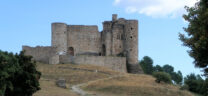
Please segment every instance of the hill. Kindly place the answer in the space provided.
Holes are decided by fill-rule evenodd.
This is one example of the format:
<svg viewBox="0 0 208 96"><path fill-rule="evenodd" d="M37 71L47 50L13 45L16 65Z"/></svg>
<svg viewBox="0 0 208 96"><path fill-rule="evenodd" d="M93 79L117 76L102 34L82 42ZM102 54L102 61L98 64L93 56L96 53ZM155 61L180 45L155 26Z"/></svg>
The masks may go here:
<svg viewBox="0 0 208 96"><path fill-rule="evenodd" d="M99 96L193 96L190 92L184 91L179 90L179 87L176 86L163 83L159 84L155 82L155 78L152 77L152 76L140 74L136 75L132 74L128 74L116 72L107 68L103 67L88 65L83 65L63 64L53 65L37 63L37 69L42 72L42 76L40 80L41 90L35 93L33 96L80 96L70 88L73 86L78 85L80 85L75 87L77 87L85 90L84 94L88 94L89 96L97 94L96 96L99 94ZM60 78L62 78L66 79L66 80L68 87L67 89L60 88L55 85L55 81Z"/></svg>

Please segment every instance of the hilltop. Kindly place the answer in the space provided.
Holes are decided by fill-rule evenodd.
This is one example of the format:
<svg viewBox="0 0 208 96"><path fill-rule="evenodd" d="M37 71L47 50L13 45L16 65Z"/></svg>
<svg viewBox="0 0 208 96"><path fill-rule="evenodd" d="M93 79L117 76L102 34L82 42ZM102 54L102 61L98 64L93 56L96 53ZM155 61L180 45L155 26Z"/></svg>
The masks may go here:
<svg viewBox="0 0 208 96"><path fill-rule="evenodd" d="M163 83L157 84L159 83L155 83L155 79L151 76L142 74L136 74L138 75L117 72L107 68L103 67L88 65L83 65L63 64L53 65L37 63L37 69L42 72L42 76L40 80L41 90L35 93L33 96L79 96L78 94L71 89L71 87L75 85L82 84L81 89L83 89L87 94L91 94L92 96L104 96L139 96L151 96L194 96L189 92L180 90L178 86ZM67 85L67 89L60 88L55 85L55 81L60 78L62 78L66 79Z"/></svg>

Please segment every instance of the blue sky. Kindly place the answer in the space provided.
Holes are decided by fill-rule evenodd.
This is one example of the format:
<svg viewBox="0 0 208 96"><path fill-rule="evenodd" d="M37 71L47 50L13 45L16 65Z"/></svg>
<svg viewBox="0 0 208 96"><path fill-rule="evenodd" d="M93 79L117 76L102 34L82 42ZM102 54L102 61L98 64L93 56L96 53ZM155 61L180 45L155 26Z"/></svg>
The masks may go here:
<svg viewBox="0 0 208 96"><path fill-rule="evenodd" d="M0 50L18 53L21 49L22 45L37 46L37 45L46 46L50 46L51 42L51 22L64 22L68 24L85 25L98 25L100 31L102 28L102 22L106 20L111 20L111 15L114 13L118 14L118 17L122 17L128 19L139 19L139 60L141 60L143 56L150 56L154 60L154 64L162 65L167 64L174 66L175 70L181 70L184 75L194 72L195 73L201 73L199 69L194 68L193 59L188 56L187 52L188 48L184 47L178 39L178 32L184 33L182 28L187 26L188 23L182 19L182 14L185 13L184 8L185 5L190 6L194 5L195 0L131 0L0 0Z"/></svg>

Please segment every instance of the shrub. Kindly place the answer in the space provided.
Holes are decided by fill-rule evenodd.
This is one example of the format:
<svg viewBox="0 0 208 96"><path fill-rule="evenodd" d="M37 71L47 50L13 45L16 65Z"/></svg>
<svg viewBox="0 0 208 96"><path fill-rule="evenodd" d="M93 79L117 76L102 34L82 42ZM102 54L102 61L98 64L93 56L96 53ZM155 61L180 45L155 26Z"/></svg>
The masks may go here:
<svg viewBox="0 0 208 96"><path fill-rule="evenodd" d="M189 90L189 86L187 84L183 84L185 85L181 86L180 90Z"/></svg>
<svg viewBox="0 0 208 96"><path fill-rule="evenodd" d="M153 75L156 79L155 81L158 83L162 82L162 81L166 83L173 83L171 81L171 77L168 73L162 72L154 72Z"/></svg>

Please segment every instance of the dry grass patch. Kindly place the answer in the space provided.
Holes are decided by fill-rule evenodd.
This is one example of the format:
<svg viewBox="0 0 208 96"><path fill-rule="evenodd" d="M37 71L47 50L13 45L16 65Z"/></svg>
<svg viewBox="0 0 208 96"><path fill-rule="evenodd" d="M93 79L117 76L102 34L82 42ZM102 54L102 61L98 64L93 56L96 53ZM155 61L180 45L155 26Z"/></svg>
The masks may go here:
<svg viewBox="0 0 208 96"><path fill-rule="evenodd" d="M68 89L66 89L60 88L55 85L55 81L60 78L64 78L69 87L70 87L75 84L78 84L94 80L104 78L118 74L120 73L114 71L107 68L97 66L87 65L82 65L64 64L53 65L47 64L37 63L37 70L41 72L42 74L40 81L40 84L41 90L40 90L33 95L34 96L79 96L70 90Z"/></svg>
<svg viewBox="0 0 208 96"><path fill-rule="evenodd" d="M54 81L41 79L40 82L40 84L41 90L40 90L34 94L32 95L35 96L78 96L78 95L71 91L72 90L60 88L55 85Z"/></svg>
<svg viewBox="0 0 208 96"><path fill-rule="evenodd" d="M116 72L107 68L103 67L88 65L82 65L64 64L53 65L37 63L37 68L42 74L42 78L53 80L57 80L58 78L62 78L66 79L66 82L72 85L77 84L83 83L94 80L99 79L106 78L120 73L118 72Z"/></svg>
<svg viewBox="0 0 208 96"><path fill-rule="evenodd" d="M163 83L161 85L161 83L159 84L155 82L155 78L151 77L153 76L143 75L134 75L126 74L126 75L118 77L113 78L106 80L90 83L86 86L82 87L86 90L93 92L98 92L104 94L114 94L118 96L192 96L192 94L186 91L182 91L176 86Z"/></svg>

